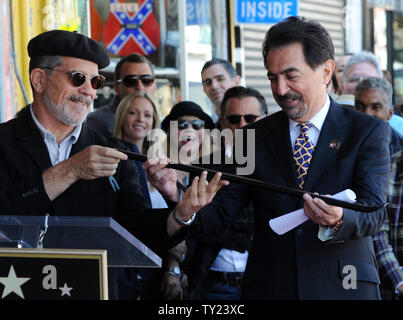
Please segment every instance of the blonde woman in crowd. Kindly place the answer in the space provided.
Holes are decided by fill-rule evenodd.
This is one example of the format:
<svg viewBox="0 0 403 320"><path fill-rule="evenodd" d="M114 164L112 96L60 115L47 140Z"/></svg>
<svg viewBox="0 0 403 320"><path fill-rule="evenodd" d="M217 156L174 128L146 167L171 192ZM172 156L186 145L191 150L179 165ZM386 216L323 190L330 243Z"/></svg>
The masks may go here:
<svg viewBox="0 0 403 320"><path fill-rule="evenodd" d="M152 130L160 128L160 118L155 104L149 95L143 92L137 92L128 95L122 99L118 107L115 118L114 137L121 139L129 143L133 152L151 156L147 153L152 149L161 151L161 148L156 147L150 148L153 140L155 144L166 139L163 130ZM167 204L158 191L151 184L147 183L147 190L149 194L149 198L152 208L167 208ZM156 134L160 135L159 140L149 136ZM140 172L144 173L141 166L141 163L137 163Z"/></svg>

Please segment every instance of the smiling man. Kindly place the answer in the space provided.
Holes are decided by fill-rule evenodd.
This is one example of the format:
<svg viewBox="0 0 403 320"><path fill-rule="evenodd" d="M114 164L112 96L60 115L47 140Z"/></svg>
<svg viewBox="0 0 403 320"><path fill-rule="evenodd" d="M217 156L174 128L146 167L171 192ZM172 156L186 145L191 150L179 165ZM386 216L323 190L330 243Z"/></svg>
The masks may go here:
<svg viewBox="0 0 403 320"><path fill-rule="evenodd" d="M299 188L306 191L332 195L350 188L356 193L358 202L379 206L385 204L389 170L389 131L385 122L342 107L333 101L326 92L334 67L334 51L331 37L324 27L317 22L298 17L290 17L268 29L263 45L263 58L274 98L283 110L246 126L245 130L255 130L255 171L249 177L285 187ZM372 240L372 236L377 232L387 214L383 208L370 212L361 212L334 206L306 194L301 198L235 184L221 190L214 202L201 211L192 228L203 230L212 237L228 224L234 214L252 202L255 214L255 230L242 283L242 299L380 299L379 279ZM279 235L269 228L269 220L303 207L309 220L285 234ZM357 285L355 290L350 290L345 284L346 270L356 270L354 281Z"/></svg>
<svg viewBox="0 0 403 320"><path fill-rule="evenodd" d="M269 50L266 61L270 61L270 65L266 65L268 69L267 74L271 84L272 92L276 101L290 119L300 122L305 122L312 118L323 106L327 97L327 93L313 86L312 83L316 83L321 86L326 85L334 67L334 62L330 57L320 65L313 68L305 62L303 43L291 43L287 47Z"/></svg>
<svg viewBox="0 0 403 320"><path fill-rule="evenodd" d="M209 99L215 108L215 113L212 117L214 122L215 122L219 125L221 114L220 108L225 92L230 88L239 85L241 81L240 77L231 63L225 60L217 58L213 58L213 59L206 62L203 67L201 73L203 89L206 95Z"/></svg>
<svg viewBox="0 0 403 320"><path fill-rule="evenodd" d="M59 30L53 30L41 34L31 39L28 45L28 53L31 59L29 72L34 101L22 110L18 117L0 125L1 140L0 145L0 214L78 216L96 216L113 217L155 252L163 255L170 237L174 231L191 222L195 212L194 204L211 200L211 190L214 194L218 184L206 184L205 176L200 179L200 185L203 189L203 199L195 202L197 196L196 183L185 194L182 201L173 211L169 209L160 211L156 214L150 214L147 204L141 193L138 181L138 173L134 161L127 161L127 155L115 149L128 149L116 139L106 137L92 130L83 122L96 95L96 90L102 86L104 79L99 73L99 69L106 67L109 63L109 58L105 49L93 40L79 33ZM117 298L116 278L111 277L110 297ZM176 176L167 172L165 187L171 182L176 188ZM159 166L158 162L153 159L148 162L148 170Z"/></svg>

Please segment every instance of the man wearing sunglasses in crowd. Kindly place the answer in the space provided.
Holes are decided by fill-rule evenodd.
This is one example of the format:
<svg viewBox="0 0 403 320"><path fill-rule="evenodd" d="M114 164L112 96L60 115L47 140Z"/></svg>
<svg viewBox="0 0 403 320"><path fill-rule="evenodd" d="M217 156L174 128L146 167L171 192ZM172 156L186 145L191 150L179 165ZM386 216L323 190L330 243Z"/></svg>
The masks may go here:
<svg viewBox="0 0 403 320"><path fill-rule="evenodd" d="M116 94L111 103L101 107L89 114L86 121L92 129L106 136L113 136L115 114L120 101L128 94L140 91L144 92L153 97L157 90L157 87L153 67L150 61L145 57L137 53L133 53L121 59L117 64L115 68L114 80L114 89Z"/></svg>
<svg viewBox="0 0 403 320"><path fill-rule="evenodd" d="M203 234L197 229L192 233L192 226L186 240L188 251L184 264L184 268L189 280L189 299L226 300L239 300L241 295L241 284L250 248L254 225L254 213L252 205L238 212L235 216L233 221L222 229L218 236L214 237L209 234ZM267 115L267 104L264 97L256 89L240 86L230 87L225 93L221 105L221 112L223 116L222 129L231 129L233 139L235 139L235 130L261 119ZM234 142L223 139L221 146L221 159L231 159ZM214 163L214 155L210 155L210 164L205 168L221 171L229 170L224 166Z"/></svg>
<svg viewBox="0 0 403 320"><path fill-rule="evenodd" d="M260 93L260 92L252 88L247 88L240 86L236 86L227 90L222 101L220 110L223 118L222 123L223 129L231 129L234 137L235 137L235 130L241 128L262 118L267 115L267 104L264 97ZM232 147L226 153L232 152Z"/></svg>
<svg viewBox="0 0 403 320"><path fill-rule="evenodd" d="M127 155L115 149L127 149L120 141L98 134L83 123L98 88L103 84L104 78L99 75L99 70L109 65L109 58L105 49L92 39L78 33L59 30L53 30L41 34L30 40L27 53L31 57L29 71L31 85L33 92L33 102L22 110L18 117L0 125L1 140L0 145L0 214L74 216L100 216L113 217L154 252L162 256L169 246L171 235L185 224L189 224L200 206L209 202L222 182L218 182L218 176L207 184L205 174L195 180L181 202L173 209L163 209L157 212L153 210L151 215L138 183L139 174L134 161L127 161ZM117 274L115 270L110 270L109 297L117 299ZM148 167L158 166L160 162L157 158L148 161ZM171 179L176 183L176 177L172 175ZM170 180L169 172L165 179ZM202 192L204 197L197 197Z"/></svg>

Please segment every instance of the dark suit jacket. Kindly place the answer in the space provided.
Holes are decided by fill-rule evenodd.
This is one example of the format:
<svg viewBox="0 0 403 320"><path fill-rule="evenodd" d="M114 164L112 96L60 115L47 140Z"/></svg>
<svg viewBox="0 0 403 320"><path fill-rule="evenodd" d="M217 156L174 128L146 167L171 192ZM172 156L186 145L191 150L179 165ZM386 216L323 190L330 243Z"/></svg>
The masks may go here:
<svg viewBox="0 0 403 320"><path fill-rule="evenodd" d="M188 299L193 300L199 300L204 298L204 287L208 273L217 256L222 248L233 250L243 253L250 248L253 231L254 221L254 215L253 208L249 207L232 214L233 218L229 224L216 235L204 234L203 230L199 230L198 224L191 224L187 233L186 242L187 249L186 258L182 265L184 271L187 275L189 284ZM225 149L223 142L222 149L206 157L207 161L203 158L199 159L199 163L195 163L195 165L204 168L222 172L234 173L232 166L223 165L215 163L215 158L223 163L225 158ZM193 173L190 175L190 182L194 177ZM208 180L212 179L212 175L208 175ZM217 158L218 153L221 158Z"/></svg>
<svg viewBox="0 0 403 320"><path fill-rule="evenodd" d="M109 137L113 137L115 115L120 101L119 100L118 96L115 96L110 103L99 108L89 114L86 119L86 124L93 130L99 133Z"/></svg>
<svg viewBox="0 0 403 320"><path fill-rule="evenodd" d="M114 191L107 177L90 180L81 180L76 182L54 200L50 201L45 191L42 176L43 171L52 166L45 143L31 116L29 108L25 108L18 117L0 125L0 132L2 139L0 139L0 214L15 215L42 215L48 213L52 215L75 216L110 216L114 218L155 252L161 254L166 246L168 239L166 231L166 219L169 210L154 210L152 215L141 193L138 181L139 175L134 161L121 161L114 176L120 187L120 191ZM115 139L105 137L90 129L84 123L79 138L72 147L71 156L91 145L99 145L127 149L125 145ZM158 211L162 214L154 214Z"/></svg>
<svg viewBox="0 0 403 320"><path fill-rule="evenodd" d="M318 225L309 220L295 229L283 235L277 235L269 226L268 220L303 207L303 199L237 184L233 184L224 188L211 204L199 213L197 221L203 229L213 234L219 231L231 218L231 211L236 212L238 207L245 207L251 199L255 208L255 233L243 281L242 292L243 299L379 299L379 276L371 237L381 225L386 215L385 208L374 212L366 213L344 209L344 223L331 241L323 242L318 239ZM356 194L358 201L367 204L382 204L386 202L389 168L389 132L386 124L377 119L340 106L331 100L330 108L318 140L305 184L305 190L325 194L334 194L350 187ZM249 177L288 187L298 188L289 133L289 121L284 112L280 111L244 128L255 129L255 172ZM357 272L357 289L343 289L343 279L350 274L343 274L343 267L353 265ZM332 140L339 140L340 146L339 150L328 147Z"/></svg>

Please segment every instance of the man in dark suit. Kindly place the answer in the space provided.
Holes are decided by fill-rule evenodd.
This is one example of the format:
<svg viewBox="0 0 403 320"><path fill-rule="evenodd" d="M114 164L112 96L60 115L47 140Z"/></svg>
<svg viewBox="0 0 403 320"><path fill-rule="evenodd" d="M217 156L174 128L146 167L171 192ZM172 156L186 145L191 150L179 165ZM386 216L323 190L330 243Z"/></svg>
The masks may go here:
<svg viewBox="0 0 403 320"><path fill-rule="evenodd" d="M22 110L18 117L0 125L1 136L0 147L0 214L87 216L111 216L158 254L163 255L169 244L169 236L184 225L191 223L199 205L208 203L219 184L212 182L206 186L205 175L193 183L191 189L173 210L161 210L159 214L151 214L141 193L138 181L138 173L134 161L127 161L127 156L115 148L126 149L125 145L113 138L107 138L90 129L83 123L98 88L103 84L103 77L98 74L98 70L109 65L109 58L104 48L93 40L79 33L57 30L53 30L41 34L30 40L28 47L28 53L30 57L30 79L34 97L33 102ZM164 178L176 184L176 177L171 169ZM156 159L150 159L147 165L152 167L158 165ZM203 193L203 197L198 197L199 188ZM116 297L116 293L112 292L111 296Z"/></svg>
<svg viewBox="0 0 403 320"><path fill-rule="evenodd" d="M386 124L379 120L340 106L329 98L325 90L334 69L334 48L328 32L318 23L297 17L290 17L274 26L267 32L263 48L264 63L275 100L283 110L245 127L242 131L255 130L255 153L247 155L249 160L255 159L255 170L249 177L279 185L324 194L334 194L349 188L357 194L357 201L369 205L380 205L385 204L389 170L389 132ZM252 201L255 209L255 232L242 284L242 299L380 299L378 270L371 237L381 225L386 215L384 208L368 213L332 206L317 198L313 199L306 193L302 199L233 183L221 190L213 202L198 214L193 229L199 228L203 233L213 235L220 232L231 219L232 214ZM280 236L270 229L268 220L303 207L309 220L297 228ZM297 156L302 149L310 154L301 166ZM243 150L247 150L245 139L234 144L244 143Z"/></svg>

